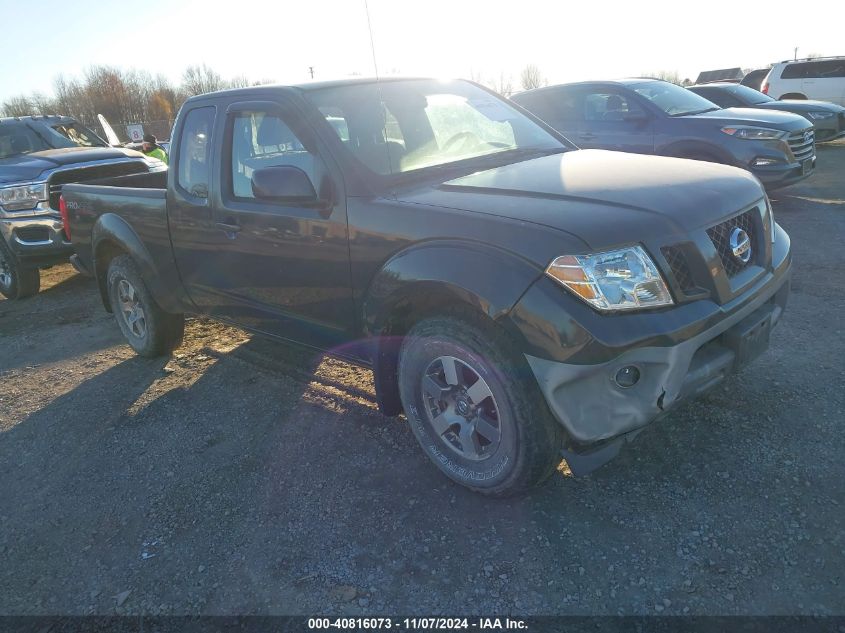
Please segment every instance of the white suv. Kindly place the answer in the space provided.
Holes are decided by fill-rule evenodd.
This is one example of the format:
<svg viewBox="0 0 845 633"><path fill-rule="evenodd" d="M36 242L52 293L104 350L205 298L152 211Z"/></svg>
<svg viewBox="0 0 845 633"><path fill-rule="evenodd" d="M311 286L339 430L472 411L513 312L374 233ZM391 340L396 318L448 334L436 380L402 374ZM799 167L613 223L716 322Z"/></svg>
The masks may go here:
<svg viewBox="0 0 845 633"><path fill-rule="evenodd" d="M810 99L827 101L845 106L845 56L820 58L781 62L774 65L762 84L761 91L776 99Z"/></svg>

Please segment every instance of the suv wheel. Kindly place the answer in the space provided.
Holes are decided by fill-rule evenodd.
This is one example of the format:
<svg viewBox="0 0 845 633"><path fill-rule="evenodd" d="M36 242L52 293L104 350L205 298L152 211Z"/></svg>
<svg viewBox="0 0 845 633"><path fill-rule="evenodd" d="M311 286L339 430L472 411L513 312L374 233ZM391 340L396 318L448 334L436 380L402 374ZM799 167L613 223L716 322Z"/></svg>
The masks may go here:
<svg viewBox="0 0 845 633"><path fill-rule="evenodd" d="M26 298L37 294L40 288L40 273L38 269L25 267L20 264L11 252L4 240L0 237L0 294L11 300Z"/></svg>
<svg viewBox="0 0 845 633"><path fill-rule="evenodd" d="M107 284L110 303L118 324L131 347L142 356L153 357L167 354L181 343L184 331L184 315L164 312L154 300L130 256L123 255L115 258L109 264L107 276Z"/></svg>
<svg viewBox="0 0 845 633"><path fill-rule="evenodd" d="M402 402L413 432L425 453L442 472L455 481L473 490L487 495L504 496L522 492L541 483L553 473L560 462L560 433L557 423L551 416L527 366L504 334L490 327L481 327L456 318L439 317L420 322L404 339L399 358L399 383Z"/></svg>

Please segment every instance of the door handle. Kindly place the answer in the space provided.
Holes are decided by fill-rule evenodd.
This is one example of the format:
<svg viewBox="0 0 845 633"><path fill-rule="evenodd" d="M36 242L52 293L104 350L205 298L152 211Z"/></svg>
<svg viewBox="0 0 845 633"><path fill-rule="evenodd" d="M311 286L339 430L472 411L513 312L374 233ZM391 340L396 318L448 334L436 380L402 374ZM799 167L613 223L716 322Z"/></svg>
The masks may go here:
<svg viewBox="0 0 845 633"><path fill-rule="evenodd" d="M233 223L217 222L216 226L225 232L229 237L233 238L237 233L241 231L241 227L238 225Z"/></svg>

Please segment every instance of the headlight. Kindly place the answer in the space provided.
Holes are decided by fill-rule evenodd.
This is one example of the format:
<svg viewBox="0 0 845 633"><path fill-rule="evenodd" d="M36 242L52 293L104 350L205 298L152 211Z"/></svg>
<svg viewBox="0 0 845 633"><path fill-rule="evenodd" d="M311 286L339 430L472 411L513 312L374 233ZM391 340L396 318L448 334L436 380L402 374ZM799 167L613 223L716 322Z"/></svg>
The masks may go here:
<svg viewBox="0 0 845 633"><path fill-rule="evenodd" d="M815 120L822 120L831 118L837 115L833 112L815 111L806 113L809 118Z"/></svg>
<svg viewBox="0 0 845 633"><path fill-rule="evenodd" d="M742 126L722 127L721 132L738 138L752 140L773 140L782 138L786 136L787 132L773 129L756 127Z"/></svg>
<svg viewBox="0 0 845 633"><path fill-rule="evenodd" d="M767 195L766 197L766 204L768 212L769 217L770 237L770 242L773 244L775 241L775 221L773 213L773 208Z"/></svg>
<svg viewBox="0 0 845 633"><path fill-rule="evenodd" d="M34 183L25 185L9 187L0 189L0 205L7 211L15 211L31 209L36 207L39 202L48 200L48 188L46 183Z"/></svg>
<svg viewBox="0 0 845 633"><path fill-rule="evenodd" d="M617 250L593 254L557 257L546 269L546 273L580 298L599 310L606 311L639 309L673 305L669 291L652 260L639 245Z"/></svg>

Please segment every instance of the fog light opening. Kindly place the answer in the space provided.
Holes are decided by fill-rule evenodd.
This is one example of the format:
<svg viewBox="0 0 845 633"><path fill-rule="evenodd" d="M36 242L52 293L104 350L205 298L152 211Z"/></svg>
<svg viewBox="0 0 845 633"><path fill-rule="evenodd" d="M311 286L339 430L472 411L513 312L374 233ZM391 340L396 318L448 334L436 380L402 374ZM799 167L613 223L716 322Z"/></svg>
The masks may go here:
<svg viewBox="0 0 845 633"><path fill-rule="evenodd" d="M752 165L756 167L767 166L773 165L779 162L777 159L763 158L756 158L752 161Z"/></svg>
<svg viewBox="0 0 845 633"><path fill-rule="evenodd" d="M640 379L640 370L635 366L632 365L626 366L618 370L614 378L616 384L620 387L625 388L629 388L637 384Z"/></svg>

